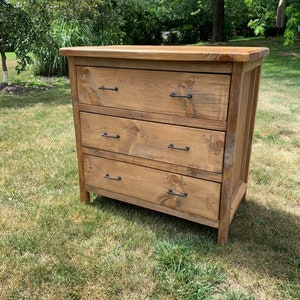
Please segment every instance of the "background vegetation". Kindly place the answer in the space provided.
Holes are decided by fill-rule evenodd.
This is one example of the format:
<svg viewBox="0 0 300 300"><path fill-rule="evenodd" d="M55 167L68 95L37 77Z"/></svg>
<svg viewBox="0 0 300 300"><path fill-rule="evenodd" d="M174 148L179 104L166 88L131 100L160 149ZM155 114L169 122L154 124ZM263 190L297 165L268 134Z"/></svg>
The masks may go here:
<svg viewBox="0 0 300 300"><path fill-rule="evenodd" d="M275 36L284 34L286 44L292 44L298 36L298 25L300 25L300 1L296 0L191 0L187 1L177 0L104 0L57 0L53 1L43 0L0 0L0 49L1 55L8 51L15 51L19 61L18 70L22 70L27 65L33 62L35 74L48 76L53 75L62 75L67 73L67 62L65 58L59 56L58 49L65 46L124 44L190 44L202 41L209 41L216 42L239 37L251 37L255 34L260 35ZM223 7L225 11L225 21L217 27L213 24L222 17L216 13L214 7ZM277 6L282 3L284 23L280 26L276 25ZM222 32L217 36L213 27Z"/></svg>
<svg viewBox="0 0 300 300"><path fill-rule="evenodd" d="M246 201L241 205L233 222L228 245L224 247L216 246L216 230L106 198L95 197L90 205L80 204L79 197L74 132L69 82L64 78L46 79L33 77L29 72L11 76L13 84L27 81L26 88L19 94L7 92L0 95L0 299L110 299L180 299L275 300L294 300L300 298L300 159L299 97L300 91L300 46L298 42L291 48L283 47L283 41L276 39L253 40L229 42L231 46L270 46L271 54L264 62L250 171L250 183ZM16 64L14 55L9 54L8 59L9 68L12 73Z"/></svg>

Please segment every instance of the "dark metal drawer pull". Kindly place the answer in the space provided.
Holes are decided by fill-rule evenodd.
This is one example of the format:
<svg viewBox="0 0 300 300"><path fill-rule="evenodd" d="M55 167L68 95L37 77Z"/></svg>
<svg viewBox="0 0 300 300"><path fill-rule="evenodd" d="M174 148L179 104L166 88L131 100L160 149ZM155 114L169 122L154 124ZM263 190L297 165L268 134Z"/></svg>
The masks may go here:
<svg viewBox="0 0 300 300"><path fill-rule="evenodd" d="M188 196L188 194L184 192L185 193L180 194L174 193L172 189L168 189L168 192L166 192L170 195L182 197L184 198Z"/></svg>
<svg viewBox="0 0 300 300"><path fill-rule="evenodd" d="M105 90L118 91L118 87L110 88L106 87L102 85L103 86L101 86L97 89Z"/></svg>
<svg viewBox="0 0 300 300"><path fill-rule="evenodd" d="M108 133L104 132L100 135L103 137L110 138L119 139L120 137L120 135L119 134L115 135L109 135Z"/></svg>
<svg viewBox="0 0 300 300"><path fill-rule="evenodd" d="M175 147L174 144L170 144L169 143L168 148L172 149L177 150L189 151L190 149L190 147L188 146L183 147L185 148Z"/></svg>
<svg viewBox="0 0 300 300"><path fill-rule="evenodd" d="M192 94L182 95L178 95L174 92L171 92L169 96L171 97L182 98L188 98L188 99L192 98L193 95Z"/></svg>
<svg viewBox="0 0 300 300"><path fill-rule="evenodd" d="M118 181L120 181L122 178L119 176L115 178L114 177L110 177L110 175L109 174L105 174L104 177L106 179Z"/></svg>

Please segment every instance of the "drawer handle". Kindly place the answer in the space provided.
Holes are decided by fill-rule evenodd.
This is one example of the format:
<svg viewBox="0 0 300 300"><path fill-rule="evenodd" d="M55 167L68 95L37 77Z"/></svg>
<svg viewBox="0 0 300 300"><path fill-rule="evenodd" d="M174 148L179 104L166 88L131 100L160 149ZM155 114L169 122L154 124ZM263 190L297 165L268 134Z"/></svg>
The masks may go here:
<svg viewBox="0 0 300 300"><path fill-rule="evenodd" d="M120 137L120 135L119 134L115 135L110 135L106 132L104 132L100 135L103 137L110 138L119 139Z"/></svg>
<svg viewBox="0 0 300 300"><path fill-rule="evenodd" d="M189 151L190 149L190 147L189 146L185 146L184 148L177 147L173 145L175 144L170 144L169 143L168 148L176 150Z"/></svg>
<svg viewBox="0 0 300 300"><path fill-rule="evenodd" d="M103 86L101 86L97 89L104 90L109 90L114 91L118 91L118 87L110 88L106 87L102 85Z"/></svg>
<svg viewBox="0 0 300 300"><path fill-rule="evenodd" d="M171 92L169 96L171 97L182 98L186 98L191 99L193 95L192 94L182 95L178 95L174 92Z"/></svg>
<svg viewBox="0 0 300 300"><path fill-rule="evenodd" d="M170 195L182 197L184 198L188 196L188 194L184 192L185 193L180 194L174 193L172 189L168 189L168 192L166 192Z"/></svg>
<svg viewBox="0 0 300 300"><path fill-rule="evenodd" d="M111 180L120 181L122 178L119 176L115 178L114 177L110 177L110 176L108 173L104 175L104 178L107 179Z"/></svg>

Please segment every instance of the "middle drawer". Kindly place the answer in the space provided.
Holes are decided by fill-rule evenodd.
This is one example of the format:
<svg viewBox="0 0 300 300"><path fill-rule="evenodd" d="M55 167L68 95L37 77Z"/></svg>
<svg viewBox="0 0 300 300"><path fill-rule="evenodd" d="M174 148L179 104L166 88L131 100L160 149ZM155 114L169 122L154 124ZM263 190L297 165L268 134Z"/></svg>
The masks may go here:
<svg viewBox="0 0 300 300"><path fill-rule="evenodd" d="M222 173L224 145L225 134L222 132L192 128L142 121L81 112L80 114L82 143L83 146L143 158L209 171L218 173Z"/></svg>

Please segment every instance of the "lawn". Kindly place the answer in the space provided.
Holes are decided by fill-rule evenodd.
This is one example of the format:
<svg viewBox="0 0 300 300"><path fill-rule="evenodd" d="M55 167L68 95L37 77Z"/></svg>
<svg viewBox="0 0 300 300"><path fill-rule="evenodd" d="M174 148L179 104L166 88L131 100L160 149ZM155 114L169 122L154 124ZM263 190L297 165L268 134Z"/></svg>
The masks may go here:
<svg viewBox="0 0 300 300"><path fill-rule="evenodd" d="M52 88L41 89L43 80L31 77L30 70L19 77L12 72L16 61L10 55L8 61L12 82L29 81L32 89L19 95L9 94L0 94L0 294L0 300L11 299L165 299L225 299L229 300L278 299L300 299L300 95L300 42L292 48L283 47L279 39L266 40L233 41L231 45L264 46L270 47L270 56L264 61L250 169L250 182L246 200L240 207L232 224L228 246L222 247L216 246L216 230L197 224L106 198L96 197L90 205L80 203L79 196L75 142L69 82L64 78L57 78L48 83Z"/></svg>

